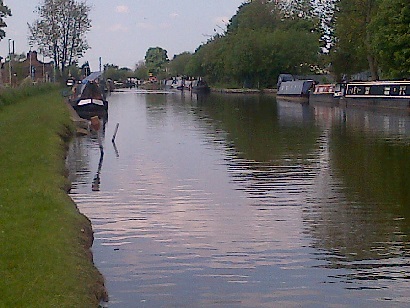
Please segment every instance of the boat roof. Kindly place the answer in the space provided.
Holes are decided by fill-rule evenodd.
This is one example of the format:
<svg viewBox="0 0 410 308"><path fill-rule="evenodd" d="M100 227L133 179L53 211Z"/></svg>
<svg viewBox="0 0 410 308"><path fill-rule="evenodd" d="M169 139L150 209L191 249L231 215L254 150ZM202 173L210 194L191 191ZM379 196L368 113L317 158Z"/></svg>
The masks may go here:
<svg viewBox="0 0 410 308"><path fill-rule="evenodd" d="M99 72L93 72L85 78L82 81L83 84L94 81L100 78L101 78L101 77L103 73L102 71L97 71Z"/></svg>
<svg viewBox="0 0 410 308"><path fill-rule="evenodd" d="M282 82L279 89L278 90L277 94L280 95L298 95L307 94L311 86L313 85L314 81L312 80L296 80L294 81L290 81Z"/></svg>

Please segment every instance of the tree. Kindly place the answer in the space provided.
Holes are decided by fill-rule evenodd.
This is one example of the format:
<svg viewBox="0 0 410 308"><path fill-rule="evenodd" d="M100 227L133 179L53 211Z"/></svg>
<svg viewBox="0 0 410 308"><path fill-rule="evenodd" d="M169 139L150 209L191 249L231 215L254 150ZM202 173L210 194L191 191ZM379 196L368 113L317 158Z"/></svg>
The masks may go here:
<svg viewBox="0 0 410 308"><path fill-rule="evenodd" d="M9 16L12 16L11 11L7 6L3 4L3 0L0 0L0 40L4 38L6 34L3 28L7 27L6 23L5 23L4 19Z"/></svg>
<svg viewBox="0 0 410 308"><path fill-rule="evenodd" d="M275 3L269 1L263 0L254 0L249 2L244 3L239 7L237 12L231 19L227 27L227 34L240 30L249 29L257 30L264 29L274 29L280 19L277 13L279 12Z"/></svg>
<svg viewBox="0 0 410 308"><path fill-rule="evenodd" d="M178 76L188 75L188 72L187 67L192 57L192 53L188 52L184 52L182 53L174 56L174 57L168 64L168 70L169 76Z"/></svg>
<svg viewBox="0 0 410 308"><path fill-rule="evenodd" d="M150 73L156 76L157 76L162 72L164 72L165 66L165 65L168 61L167 51L160 47L152 47L147 50L145 58L145 62L149 72Z"/></svg>
<svg viewBox="0 0 410 308"><path fill-rule="evenodd" d="M373 34L372 44L375 51L384 77L391 78L410 78L410 72L410 2L407 0L382 0L376 16L372 21L371 30Z"/></svg>
<svg viewBox="0 0 410 308"><path fill-rule="evenodd" d="M336 49L334 55L335 59L335 63L346 64L345 60L350 60L349 65L356 66L356 73L367 68L370 71L372 80L376 80L379 78L378 73L378 65L372 42L372 33L370 27L372 21L378 10L378 0L340 0L338 4L338 11L336 15L336 37L337 35ZM336 71L343 71L349 68L343 69L336 67ZM345 71L344 73L353 73Z"/></svg>
<svg viewBox="0 0 410 308"><path fill-rule="evenodd" d="M124 67L120 68L119 66L112 64L105 64L104 67L104 74L106 78L109 78L113 80L124 81L128 79L126 78L133 77L134 73L133 72L130 68Z"/></svg>
<svg viewBox="0 0 410 308"><path fill-rule="evenodd" d="M186 70L186 75L191 76L205 76L206 74L203 65L202 66L203 61L203 57L204 53L201 52L201 48L202 48L206 45L201 45L190 58L185 68Z"/></svg>
<svg viewBox="0 0 410 308"><path fill-rule="evenodd" d="M149 75L148 70L144 61L140 61L136 64L134 73L135 77L136 77L141 80L145 80L148 79Z"/></svg>
<svg viewBox="0 0 410 308"><path fill-rule="evenodd" d="M85 1L69 0L43 0L43 2L36 10L39 17L33 24L29 26L30 35L29 40L31 44L37 45L43 54L53 59L57 68L63 73L67 67L78 61L89 48L86 39L86 34L91 28L91 21L88 17L91 7L87 5Z"/></svg>

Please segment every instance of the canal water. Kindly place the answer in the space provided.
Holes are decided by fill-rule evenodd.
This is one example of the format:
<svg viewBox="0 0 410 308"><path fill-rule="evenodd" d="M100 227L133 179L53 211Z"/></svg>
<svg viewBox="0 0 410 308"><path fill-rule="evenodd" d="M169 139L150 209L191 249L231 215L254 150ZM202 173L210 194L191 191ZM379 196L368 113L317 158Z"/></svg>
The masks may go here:
<svg viewBox="0 0 410 308"><path fill-rule="evenodd" d="M188 94L131 90L112 94L109 98L109 117L103 127L103 156L96 136L79 137L72 142L67 160L72 184L71 196L81 211L91 220L95 234L93 250L95 264L105 277L110 299L108 307L395 307L407 307L410 300L410 118L405 115L321 106L309 106L279 101L270 96L213 94L204 97ZM118 134L111 142L118 122Z"/></svg>

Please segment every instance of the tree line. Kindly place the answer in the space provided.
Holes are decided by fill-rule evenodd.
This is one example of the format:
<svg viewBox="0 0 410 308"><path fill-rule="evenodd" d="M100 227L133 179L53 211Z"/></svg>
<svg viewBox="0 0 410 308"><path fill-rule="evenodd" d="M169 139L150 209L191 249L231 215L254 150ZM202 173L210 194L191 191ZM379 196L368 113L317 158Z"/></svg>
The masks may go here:
<svg viewBox="0 0 410 308"><path fill-rule="evenodd" d="M406 0L329 0L325 1L309 0L250 0L243 3L228 23L223 33L216 32L193 52L185 52L168 59L167 51L160 47L150 47L147 51L144 62L137 65L134 70L119 68L112 64L104 65L113 74L132 75L143 78L151 74L164 78L177 75L204 76L212 84L252 87L274 87L278 75L285 72L298 75L330 73L338 80L348 79L356 73L367 71L372 79L398 79L409 78L410 66L410 2ZM36 10L38 17L29 27L31 45L37 46L42 54L52 58L62 74L72 67L78 67L78 62L90 47L87 43L86 34L91 30L91 22L88 16L91 8L84 0L43 0ZM10 9L0 0L0 39L4 38L5 18L12 15Z"/></svg>
<svg viewBox="0 0 410 308"><path fill-rule="evenodd" d="M318 1L312 0L278 1L255 0L246 2L239 7L237 13L231 18L224 33L215 35L193 53L185 53L175 56L169 64L170 71L177 74L198 75L206 76L212 83L231 84L238 86L268 87L274 85L279 74L284 72L297 75L323 73L331 73L338 82L360 72L367 71L371 80L384 79L399 79L410 78L410 2L406 0L338 0Z"/></svg>

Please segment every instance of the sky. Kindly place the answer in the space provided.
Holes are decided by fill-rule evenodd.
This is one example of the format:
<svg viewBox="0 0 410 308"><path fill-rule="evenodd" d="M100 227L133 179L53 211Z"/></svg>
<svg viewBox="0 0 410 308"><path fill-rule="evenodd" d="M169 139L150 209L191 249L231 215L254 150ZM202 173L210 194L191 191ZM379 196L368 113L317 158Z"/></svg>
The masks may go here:
<svg viewBox="0 0 410 308"><path fill-rule="evenodd" d="M90 17L92 26L91 30L87 35L87 41L91 48L79 61L80 65L89 60L92 71L99 70L99 57L103 64L109 63L123 67L135 68L135 64L144 59L147 49L151 47L160 47L167 50L170 60L175 55L187 51L192 52L217 31L221 33L244 0L105 0L84 0L92 7ZM38 17L34 12L36 7L44 2L42 0L2 0L11 10L13 16L6 18L6 36L0 43L0 55L4 58L8 53L9 39L14 40L15 54L27 53L30 48L28 42L28 24L32 24Z"/></svg>

